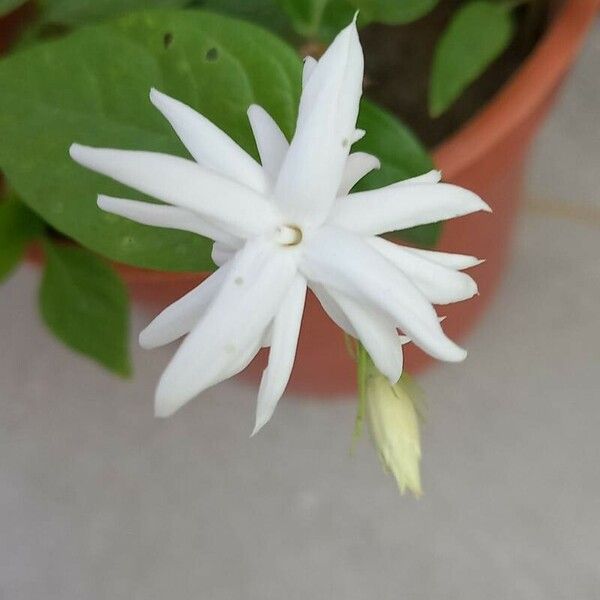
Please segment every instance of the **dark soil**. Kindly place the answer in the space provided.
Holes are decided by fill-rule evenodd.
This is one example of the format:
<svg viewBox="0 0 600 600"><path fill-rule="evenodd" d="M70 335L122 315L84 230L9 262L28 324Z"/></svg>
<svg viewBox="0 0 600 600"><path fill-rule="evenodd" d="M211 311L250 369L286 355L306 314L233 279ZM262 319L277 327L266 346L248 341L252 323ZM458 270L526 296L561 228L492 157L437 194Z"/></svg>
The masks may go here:
<svg viewBox="0 0 600 600"><path fill-rule="evenodd" d="M361 30L361 40L365 49L366 95L395 114L416 133L419 138L430 148L444 140L481 109L511 77L534 47L546 25L548 3L540 3L544 9L533 15L530 6L519 7L515 12L517 23L517 33L510 47L470 86L450 109L437 119L432 119L428 114L428 85L435 45L456 10L465 0L442 0L434 11L419 21L402 26L373 25Z"/></svg>

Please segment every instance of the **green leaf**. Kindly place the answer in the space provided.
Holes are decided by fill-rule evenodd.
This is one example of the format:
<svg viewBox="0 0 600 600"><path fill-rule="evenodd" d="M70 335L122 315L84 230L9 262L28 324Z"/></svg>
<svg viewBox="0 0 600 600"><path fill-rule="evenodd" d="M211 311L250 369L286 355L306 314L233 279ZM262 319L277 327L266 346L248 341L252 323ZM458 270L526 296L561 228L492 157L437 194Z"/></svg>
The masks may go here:
<svg viewBox="0 0 600 600"><path fill-rule="evenodd" d="M276 0L288 16L295 31L300 35L307 38L319 38L326 41L333 39L337 33L351 22L356 11L349 0ZM361 19L362 26L367 23Z"/></svg>
<svg viewBox="0 0 600 600"><path fill-rule="evenodd" d="M95 146L157 151L188 155L166 121L150 103L147 95L152 85L194 107L234 138L245 150L257 155L246 113L249 104L258 103L267 109L290 137L294 128L301 82L301 62L294 51L274 36L254 25L201 11L155 11L130 15L117 22L83 29L57 41L37 45L0 61L0 167L20 197L57 230L104 256L131 265L169 271L202 271L214 269L210 256L211 242L193 234L143 226L98 210L95 197L100 193L124 197L141 197L130 190L79 166L70 159L67 151L72 141Z"/></svg>
<svg viewBox="0 0 600 600"><path fill-rule="evenodd" d="M332 41L340 31L351 23L356 12L355 7L347 0L329 0L324 10L321 22L319 33L320 38L326 41ZM357 23L358 27L364 27L370 22L366 15L360 14Z"/></svg>
<svg viewBox="0 0 600 600"><path fill-rule="evenodd" d="M367 131L366 136L352 147L353 149L370 153L378 157L381 162L381 169L370 173L356 186L355 191L372 190L425 173L434 168L432 161L427 152L411 131L402 124L396 117L367 101L363 101L357 127ZM430 247L435 245L441 232L441 222L435 224L420 226L397 232L398 237L417 245Z"/></svg>
<svg viewBox="0 0 600 600"><path fill-rule="evenodd" d="M0 202L0 281L4 280L20 262L28 243L42 233L44 225L42 221L23 204L10 195L6 200Z"/></svg>
<svg viewBox="0 0 600 600"><path fill-rule="evenodd" d="M458 10L438 42L435 51L429 89L429 112L434 117L441 115L461 95L465 88L484 72L487 68L508 46L515 32L514 22L509 5L499 2L477 0L469 3Z"/></svg>
<svg viewBox="0 0 600 600"><path fill-rule="evenodd" d="M355 8L360 10L362 19L390 24L405 24L416 20L428 14L437 4L439 0L348 0Z"/></svg>
<svg viewBox="0 0 600 600"><path fill-rule="evenodd" d="M28 0L0 0L0 17L11 12L20 6L24 4Z"/></svg>
<svg viewBox="0 0 600 600"><path fill-rule="evenodd" d="M250 2L247 0L196 0L195 4L204 9L210 10L218 13L235 17L259 24L274 32L286 36L289 34L290 26L289 18L282 9L278 0L253 0Z"/></svg>
<svg viewBox="0 0 600 600"><path fill-rule="evenodd" d="M123 376L127 376L132 372L128 351L128 298L123 283L109 265L89 251L73 246L45 243L46 263L39 294L40 310L45 323L56 336L73 349L92 358L109 369Z"/></svg>
<svg viewBox="0 0 600 600"><path fill-rule="evenodd" d="M46 23L70 25L79 25L116 17L138 10L156 8L176 8L183 7L190 3L190 0L41 0L41 20Z"/></svg>

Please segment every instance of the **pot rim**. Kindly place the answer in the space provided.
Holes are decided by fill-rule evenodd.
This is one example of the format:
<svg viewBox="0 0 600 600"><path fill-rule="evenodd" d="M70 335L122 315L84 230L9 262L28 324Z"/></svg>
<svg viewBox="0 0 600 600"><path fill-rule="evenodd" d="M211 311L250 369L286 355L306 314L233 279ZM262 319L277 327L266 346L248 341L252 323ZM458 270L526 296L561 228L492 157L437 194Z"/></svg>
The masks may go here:
<svg viewBox="0 0 600 600"><path fill-rule="evenodd" d="M600 0L568 0L560 9L533 50L509 80L483 108L456 132L434 149L433 154L434 161L448 178L452 178L466 170L497 145L503 138L516 129L551 96L570 67L578 53L600 7Z"/></svg>

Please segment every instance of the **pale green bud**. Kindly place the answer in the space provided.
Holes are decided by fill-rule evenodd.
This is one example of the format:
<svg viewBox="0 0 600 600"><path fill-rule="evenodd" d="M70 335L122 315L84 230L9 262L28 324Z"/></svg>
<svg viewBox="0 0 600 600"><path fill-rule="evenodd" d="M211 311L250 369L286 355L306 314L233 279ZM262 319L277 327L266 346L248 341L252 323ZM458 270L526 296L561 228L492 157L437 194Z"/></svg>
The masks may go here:
<svg viewBox="0 0 600 600"><path fill-rule="evenodd" d="M414 389L411 383L403 377L397 384L393 385L373 367L367 375L365 388L366 412L373 440L385 469L394 475L402 495L408 490L418 497L422 494L420 474L420 463L421 455L419 425L419 419L412 396Z"/></svg>

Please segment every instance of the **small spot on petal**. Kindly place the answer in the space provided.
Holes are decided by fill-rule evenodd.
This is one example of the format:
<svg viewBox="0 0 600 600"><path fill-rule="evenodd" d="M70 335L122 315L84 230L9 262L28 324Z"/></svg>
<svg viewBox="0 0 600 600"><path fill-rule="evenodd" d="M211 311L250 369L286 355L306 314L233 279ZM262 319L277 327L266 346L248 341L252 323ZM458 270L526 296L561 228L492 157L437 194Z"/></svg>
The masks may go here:
<svg viewBox="0 0 600 600"><path fill-rule="evenodd" d="M243 285L244 281L245 280L241 277L237 277L234 281L236 285L240 286Z"/></svg>

